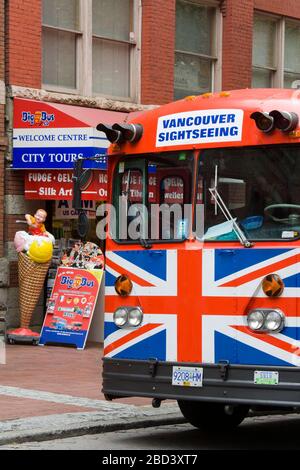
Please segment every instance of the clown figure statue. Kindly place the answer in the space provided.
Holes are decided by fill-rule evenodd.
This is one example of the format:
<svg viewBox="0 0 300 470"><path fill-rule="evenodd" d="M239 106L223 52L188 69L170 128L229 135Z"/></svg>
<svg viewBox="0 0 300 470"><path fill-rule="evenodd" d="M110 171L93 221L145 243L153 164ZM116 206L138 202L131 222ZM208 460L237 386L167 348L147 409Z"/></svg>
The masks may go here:
<svg viewBox="0 0 300 470"><path fill-rule="evenodd" d="M39 334L30 329L30 322L43 287L44 283L52 257L55 240L52 234L47 232L44 223L48 213L43 209L38 209L33 216L26 214L24 223L28 223L28 232L24 231L18 231L15 235L14 243L18 256L19 297L20 317L20 328L8 331L7 334L8 341L12 342L22 339L31 338L36 342L39 338Z"/></svg>
<svg viewBox="0 0 300 470"><path fill-rule="evenodd" d="M30 235L44 235L46 231L44 223L46 219L47 215L47 212L43 209L38 209L33 217L29 214L25 214L25 218L29 227L28 231Z"/></svg>

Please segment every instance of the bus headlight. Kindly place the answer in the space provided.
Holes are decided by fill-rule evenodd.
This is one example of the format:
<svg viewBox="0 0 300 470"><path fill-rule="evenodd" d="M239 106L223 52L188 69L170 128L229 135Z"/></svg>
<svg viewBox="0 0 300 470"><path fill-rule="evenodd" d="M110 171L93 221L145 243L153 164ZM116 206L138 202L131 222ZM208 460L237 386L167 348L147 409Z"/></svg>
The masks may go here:
<svg viewBox="0 0 300 470"><path fill-rule="evenodd" d="M122 327L127 323L128 317L128 313L126 308L122 307L116 309L113 315L113 320L116 326L121 327Z"/></svg>
<svg viewBox="0 0 300 470"><path fill-rule="evenodd" d="M249 328L253 330L254 331L260 330L263 326L264 322L264 317L263 313L259 310L252 310L248 315L247 320Z"/></svg>
<svg viewBox="0 0 300 470"><path fill-rule="evenodd" d="M283 313L279 310L271 310L266 314L265 321L265 329L271 332L276 332L281 331L284 325L284 317Z"/></svg>
<svg viewBox="0 0 300 470"><path fill-rule="evenodd" d="M251 330L256 332L273 333L278 333L284 328L285 324L285 317L282 311L278 309L254 309L249 312L247 319L248 326Z"/></svg>
<svg viewBox="0 0 300 470"><path fill-rule="evenodd" d="M143 317L143 314L141 309L137 307L129 310L128 315L128 322L130 326L132 326L136 327L140 325L142 321Z"/></svg>
<svg viewBox="0 0 300 470"><path fill-rule="evenodd" d="M137 327L142 323L143 319L143 312L141 308L139 307L133 307L123 306L125 307L120 307L116 309L113 315L113 320L116 326L120 328L127 327Z"/></svg>

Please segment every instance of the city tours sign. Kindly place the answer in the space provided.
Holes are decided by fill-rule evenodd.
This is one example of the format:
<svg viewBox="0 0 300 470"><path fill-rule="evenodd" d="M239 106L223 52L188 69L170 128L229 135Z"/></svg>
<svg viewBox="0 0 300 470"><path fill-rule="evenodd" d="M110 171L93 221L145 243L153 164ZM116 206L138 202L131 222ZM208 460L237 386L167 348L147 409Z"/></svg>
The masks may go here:
<svg viewBox="0 0 300 470"><path fill-rule="evenodd" d="M96 127L99 122L115 122L124 120L124 113L114 112L82 107L15 98L14 103L13 148L13 169L73 169L74 160L84 157L98 157L99 161L85 161L85 167L105 170L107 165L106 154L109 143L104 133L97 131Z"/></svg>

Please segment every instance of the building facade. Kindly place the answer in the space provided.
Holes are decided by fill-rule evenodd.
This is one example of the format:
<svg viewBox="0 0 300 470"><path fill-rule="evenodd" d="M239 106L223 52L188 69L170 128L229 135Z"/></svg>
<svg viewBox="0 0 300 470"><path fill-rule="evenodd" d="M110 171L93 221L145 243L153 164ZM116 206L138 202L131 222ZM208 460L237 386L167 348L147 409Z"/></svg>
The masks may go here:
<svg viewBox="0 0 300 470"><path fill-rule="evenodd" d="M167 0L0 0L0 265L0 306L9 326L18 326L17 261L13 243L14 233L21 228L17 221L40 206L46 208L49 215L48 224L58 237L64 239L74 236L73 221L60 214L58 204L63 198L59 193L51 194L51 178L58 178L58 171L66 184L61 191L67 191L67 181L72 167L66 161L78 145L66 142L77 134L71 129L79 129L91 139L98 139L94 131L97 122L114 122L126 119L129 113L138 112L190 95L249 87L297 87L300 82L300 61L298 52L300 44L300 13L297 0ZM102 196L93 198L96 205L105 199L104 193L105 165L103 161L103 167L94 170ZM58 146L40 140L53 125L56 130L51 134L64 141ZM40 324L44 309L42 301L34 323ZM89 147L81 145L81 151L93 152L97 146ZM46 180L50 183L41 195L39 188ZM45 160L37 161L37 155L46 155ZM69 129L61 135L59 129ZM56 118L55 127L50 117Z"/></svg>

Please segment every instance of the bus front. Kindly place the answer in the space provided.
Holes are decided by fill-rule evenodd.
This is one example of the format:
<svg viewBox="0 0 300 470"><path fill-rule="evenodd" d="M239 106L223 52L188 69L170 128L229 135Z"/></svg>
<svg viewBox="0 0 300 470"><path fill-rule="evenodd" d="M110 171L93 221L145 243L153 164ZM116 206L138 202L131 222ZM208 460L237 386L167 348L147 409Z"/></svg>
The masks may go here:
<svg viewBox="0 0 300 470"><path fill-rule="evenodd" d="M156 406L164 399L176 399L183 414L194 426L206 428L212 424L231 426L239 424L251 408L259 407L292 409L300 405L300 384L298 335L300 206L300 155L298 121L298 91L282 90L239 90L226 93L190 97L142 114L129 124L99 125L113 143L109 154L109 178L110 184L109 227L106 245L106 287L103 372L103 390L107 399L133 396L152 397Z"/></svg>

